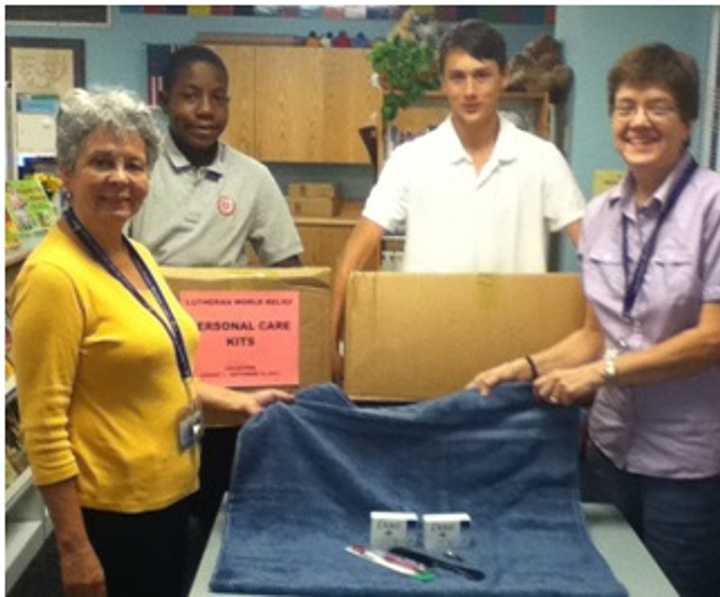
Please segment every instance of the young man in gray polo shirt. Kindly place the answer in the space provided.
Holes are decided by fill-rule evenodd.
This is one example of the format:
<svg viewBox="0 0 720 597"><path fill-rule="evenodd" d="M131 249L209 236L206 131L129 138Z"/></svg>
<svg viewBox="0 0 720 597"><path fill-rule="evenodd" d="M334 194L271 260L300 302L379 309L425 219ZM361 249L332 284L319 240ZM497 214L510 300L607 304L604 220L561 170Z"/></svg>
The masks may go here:
<svg viewBox="0 0 720 597"><path fill-rule="evenodd" d="M263 265L282 267L299 266L302 246L284 197L266 166L219 141L228 119L228 72L220 57L206 47L188 45L174 53L163 76L164 90L160 97L162 106L169 119L169 134L152 174L149 195L129 228L130 235L147 246L161 265L231 267L245 264L244 244L249 241ZM194 504L200 535L194 542L200 550L204 546L223 494L228 488L237 428L208 429L204 437L200 473L201 487ZM192 554L196 564L201 553Z"/></svg>
<svg viewBox="0 0 720 597"><path fill-rule="evenodd" d="M246 241L250 242L262 264L270 266L298 266L302 246L285 199L267 167L218 140L228 121L228 73L220 58L209 49L197 45L180 49L173 55L163 78L165 91L160 94L161 104L169 119L169 132L162 152L152 174L149 195L130 225L129 234L148 247L162 265L230 267L246 264L244 248Z"/></svg>

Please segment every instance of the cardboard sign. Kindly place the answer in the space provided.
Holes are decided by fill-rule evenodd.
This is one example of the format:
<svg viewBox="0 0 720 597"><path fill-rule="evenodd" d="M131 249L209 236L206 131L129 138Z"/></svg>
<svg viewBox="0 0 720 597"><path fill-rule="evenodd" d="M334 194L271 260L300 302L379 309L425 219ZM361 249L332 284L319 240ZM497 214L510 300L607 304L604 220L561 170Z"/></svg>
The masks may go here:
<svg viewBox="0 0 720 597"><path fill-rule="evenodd" d="M330 300L330 267L266 268L162 267L161 272L177 298L184 292L280 292L297 291L299 299L299 388L331 381Z"/></svg>
<svg viewBox="0 0 720 597"><path fill-rule="evenodd" d="M200 330L200 339L194 366L195 375L205 382L232 387L296 386L299 382L299 293L295 291L182 291L179 300L195 320Z"/></svg>

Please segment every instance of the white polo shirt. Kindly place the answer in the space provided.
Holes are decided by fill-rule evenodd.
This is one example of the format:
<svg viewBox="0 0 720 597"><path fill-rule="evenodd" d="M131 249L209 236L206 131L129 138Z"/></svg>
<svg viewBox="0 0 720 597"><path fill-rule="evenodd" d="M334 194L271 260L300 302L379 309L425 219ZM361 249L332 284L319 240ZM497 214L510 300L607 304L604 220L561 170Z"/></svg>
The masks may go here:
<svg viewBox="0 0 720 597"><path fill-rule="evenodd" d="M363 215L389 231L404 222L406 227L403 272L434 272L537 273L547 271L548 231L557 231L582 217L585 201L565 159L554 144L519 129L501 116L498 138L489 160L478 173L456 133L450 117L434 130L397 148L393 151L367 201Z"/></svg>
<svg viewBox="0 0 720 597"><path fill-rule="evenodd" d="M235 267L245 265L244 244L249 241L263 264L270 265L301 253L302 245L283 194L266 166L221 142L214 162L206 167L194 168L168 135L151 177L150 191L142 207L130 223L129 234L147 246L160 264L175 266Z"/></svg>

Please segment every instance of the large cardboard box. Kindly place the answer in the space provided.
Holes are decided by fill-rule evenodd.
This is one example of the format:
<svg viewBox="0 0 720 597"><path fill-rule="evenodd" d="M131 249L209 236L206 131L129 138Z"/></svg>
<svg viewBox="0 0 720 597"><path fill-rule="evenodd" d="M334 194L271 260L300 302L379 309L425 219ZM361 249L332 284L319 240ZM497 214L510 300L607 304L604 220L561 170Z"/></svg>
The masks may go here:
<svg viewBox="0 0 720 597"><path fill-rule="evenodd" d="M326 267L274 268L251 269L247 268L183 268L163 267L162 271L172 290L178 297L182 291L197 290L230 291L260 290L265 291L299 291L299 388L331 380L331 363L329 318L330 302L330 269Z"/></svg>
<svg viewBox="0 0 720 597"><path fill-rule="evenodd" d="M345 316L345 355L344 388L355 401L409 401L435 398L460 389L479 371L507 360L545 348L581 326L585 310L579 277L574 274L499 275L374 273L355 272L349 280Z"/></svg>

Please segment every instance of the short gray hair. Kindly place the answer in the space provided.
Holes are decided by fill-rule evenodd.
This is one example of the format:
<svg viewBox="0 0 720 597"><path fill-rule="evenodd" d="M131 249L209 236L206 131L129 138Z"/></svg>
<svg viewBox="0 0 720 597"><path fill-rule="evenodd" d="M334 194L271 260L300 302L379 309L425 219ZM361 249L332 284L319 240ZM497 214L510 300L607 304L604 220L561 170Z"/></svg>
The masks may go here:
<svg viewBox="0 0 720 597"><path fill-rule="evenodd" d="M57 117L57 162L60 170L71 172L74 168L83 145L89 136L97 130L106 129L122 137L136 132L145 143L146 155L149 170L153 167L159 155L161 136L149 106L129 92L121 89L92 91L76 88L63 97Z"/></svg>

